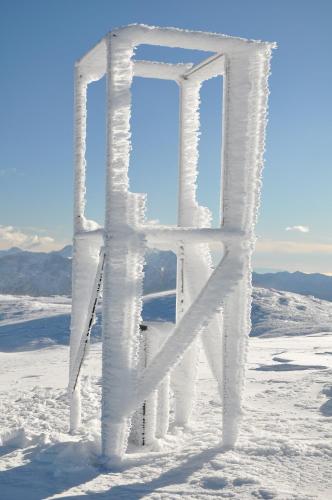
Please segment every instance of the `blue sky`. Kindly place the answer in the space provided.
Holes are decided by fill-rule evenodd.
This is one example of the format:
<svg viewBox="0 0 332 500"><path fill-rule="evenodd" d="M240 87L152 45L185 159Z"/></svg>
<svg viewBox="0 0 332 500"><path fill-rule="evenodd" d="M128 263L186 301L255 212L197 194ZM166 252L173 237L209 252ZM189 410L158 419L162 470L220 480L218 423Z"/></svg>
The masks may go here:
<svg viewBox="0 0 332 500"><path fill-rule="evenodd" d="M135 22L164 26L174 26L278 42L272 61L271 90L261 211L257 231L259 238L255 260L257 267L332 273L331 189L332 183L331 154L332 120L332 98L331 35L332 3L328 0L307 1L233 0L132 1L90 0L1 0L0 51L2 64L0 133L1 137L0 166L0 247L4 248L15 244L26 248L51 249L69 242L72 236L73 82L73 66L75 61L112 28ZM175 83L135 79L133 91L131 186L133 191L146 191L149 197L149 216L166 223L174 223L176 215L178 107L177 89ZM221 81L214 79L204 85L202 96L202 135L200 151L200 202L209 206L218 221L218 193L220 142ZM90 87L88 114L88 215L101 221L103 217L104 197L103 189L105 148L104 81ZM141 47L136 57L176 61L199 61L203 55L186 51Z"/></svg>

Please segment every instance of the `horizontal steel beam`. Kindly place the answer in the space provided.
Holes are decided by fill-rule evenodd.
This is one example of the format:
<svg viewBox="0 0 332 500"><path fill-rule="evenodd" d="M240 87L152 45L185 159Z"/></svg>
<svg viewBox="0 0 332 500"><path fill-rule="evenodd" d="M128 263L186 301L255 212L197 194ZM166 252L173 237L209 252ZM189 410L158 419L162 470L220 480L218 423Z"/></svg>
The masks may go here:
<svg viewBox="0 0 332 500"><path fill-rule="evenodd" d="M216 76L222 76L224 72L224 60L225 62L224 54L215 54L210 57L204 60L191 68L185 73L181 76L185 80L195 80L204 81Z"/></svg>
<svg viewBox="0 0 332 500"><path fill-rule="evenodd" d="M137 236L142 236L146 238L149 245L154 245L158 248L158 244L175 244L180 242L190 244L197 244L201 243L218 244L236 242L243 240L249 240L251 236L243 231L224 228L203 228L189 227L167 226L165 225L159 226L142 225L137 227L126 226L120 231L111 235L112 238L129 238ZM104 236L105 232L103 228L90 231L80 231L75 234L75 238L92 238Z"/></svg>
<svg viewBox="0 0 332 500"><path fill-rule="evenodd" d="M180 242L187 243L226 243L248 238L244 232L223 228L191 228L171 226L160 226L156 227L150 226L140 226L137 232L144 234L147 239L149 244L166 243L176 243Z"/></svg>

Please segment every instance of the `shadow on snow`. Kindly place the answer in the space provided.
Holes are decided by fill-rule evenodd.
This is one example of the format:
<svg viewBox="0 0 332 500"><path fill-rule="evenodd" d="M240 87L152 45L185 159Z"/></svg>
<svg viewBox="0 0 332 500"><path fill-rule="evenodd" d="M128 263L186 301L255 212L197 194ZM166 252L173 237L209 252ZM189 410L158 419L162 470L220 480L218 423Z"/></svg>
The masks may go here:
<svg viewBox="0 0 332 500"><path fill-rule="evenodd" d="M25 464L0 472L0 484L3 497L7 500L12 500L23 497L27 500L41 500L50 496L62 493L76 486L81 486L101 475L110 474L110 484L114 474L123 473L128 469L139 465L140 459L127 460L122 469L115 471L107 470L95 464L88 465L90 458L85 455L79 464L74 458L82 454L81 443L77 443L59 443L51 445L44 445L30 446L23 451ZM99 492L90 491L86 494L80 494L72 496L63 496L64 499L107 499L119 499L124 498L132 500L138 500L157 490L178 484L179 485L185 484L187 479L204 465L218 455L227 451L220 446L202 451L196 455L192 455L179 465L163 473L159 476L149 481L118 485L111 487L107 491ZM0 454L13 453L16 449L7 446L0 448ZM146 463L156 458L147 456L142 460Z"/></svg>
<svg viewBox="0 0 332 500"><path fill-rule="evenodd" d="M59 315L37 319L6 325L0 327L0 352L15 352L36 350L55 345L69 345L70 319L70 314ZM100 321L94 326L91 338L92 342L100 340Z"/></svg>

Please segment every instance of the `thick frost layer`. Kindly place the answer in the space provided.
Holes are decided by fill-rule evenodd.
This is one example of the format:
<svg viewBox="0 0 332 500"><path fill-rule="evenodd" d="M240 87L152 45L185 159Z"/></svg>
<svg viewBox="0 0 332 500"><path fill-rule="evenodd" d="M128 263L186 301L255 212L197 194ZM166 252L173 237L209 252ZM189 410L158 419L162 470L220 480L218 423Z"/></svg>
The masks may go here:
<svg viewBox="0 0 332 500"><path fill-rule="evenodd" d="M199 206L197 200L198 152L199 130L200 121L199 117L200 91L201 83L191 82L191 76L190 79L183 81L180 88L181 105L180 122L180 179L179 202L179 226L202 228L209 228L211 223L211 214L207 208ZM178 249L177 292L177 323L196 298L199 292L210 277L212 271L209 247L205 244L194 244L181 242ZM195 397L195 390L197 367L199 356L199 345L196 340L185 354L180 362L174 369L172 375L172 384L176 399L175 410L175 423L179 425L186 425L190 418ZM203 336L203 343L212 371L221 385L221 325L215 317L210 324L208 333Z"/></svg>
<svg viewBox="0 0 332 500"><path fill-rule="evenodd" d="M268 90L267 83L271 51L270 47L260 47L245 53L234 55L228 62L226 68L226 81L224 87L224 116L225 126L223 140L223 226L242 230L251 237L251 247L243 257L244 275L236 290L226 300L224 311L224 378L223 415L223 443L228 446L234 445L237 435L241 412L241 402L247 346L247 340L250 330L251 284L251 254L254 243L254 227L258 211L263 159Z"/></svg>
<svg viewBox="0 0 332 500"><path fill-rule="evenodd" d="M161 381L171 368L180 361L183 354L200 332L204 334L208 327L209 323L216 312L220 309L225 298L234 288L236 284L242 277L244 272L243 265L243 250L226 253L221 264L215 269L210 278L208 286L206 285L199 294L194 305L191 305L180 321L177 325L162 349L144 372L139 381L138 388L135 398L128 407L129 411L134 409ZM224 287L220 291L220 282L223 282Z"/></svg>
<svg viewBox="0 0 332 500"><path fill-rule="evenodd" d="M167 375L157 389L151 393L147 400L143 402L132 418L131 435L131 440L137 445L152 446L155 442L156 438L160 438L164 437L168 429L169 423L169 378ZM137 368L138 368L138 376L149 365L156 354L165 342L172 328L172 323L144 322L144 326L140 335L140 344Z"/></svg>
<svg viewBox="0 0 332 500"><path fill-rule="evenodd" d="M102 446L104 455L115 460L122 456L126 450L129 428L128 416L123 413L122 405L131 401L134 381L133 376L136 368L139 333L139 324L141 320L143 267L145 246L143 238L125 230L144 223L145 196L128 193L128 169L130 145L129 121L130 117L130 88L133 72L131 60L133 53L133 47L125 41L110 37L108 48L108 65L109 69L108 86L108 162L106 194L105 247L106 253L103 306L103 352L102 417Z"/></svg>
<svg viewBox="0 0 332 500"><path fill-rule="evenodd" d="M87 321L89 305L91 298L95 276L99 261L99 254L101 243L101 236L97 234L94 238L82 236L75 238L74 244L73 265L72 313L71 318L70 355L69 381L72 385L75 369L75 364L82 335ZM78 383L75 393L70 396L72 400L70 427L72 431L76 431L80 423L80 387Z"/></svg>
<svg viewBox="0 0 332 500"><path fill-rule="evenodd" d="M111 33L77 64L76 123L76 171L75 224L76 230L84 231L86 83L99 78L107 72L108 104L108 146L106 192L106 209L104 237L106 254L103 307L102 446L104 455L113 462L119 460L125 452L129 430L130 415L149 397L150 422L154 422L159 413L164 424L148 428L150 442L156 433L163 434L168 424L164 416L168 389L166 377L175 366L173 381L177 402L176 421L185 423L189 418L194 397L195 371L198 349L194 341L201 333L208 359L223 398L223 432L225 445L233 445L237 436L241 410L241 397L246 357L246 347L250 326L250 262L254 241L254 227L258 206L263 153L268 89L267 84L271 44L252 42L227 36L165 28L134 25ZM168 77L181 81L179 227L177 232L178 270L177 324L167 341L141 374L138 353L145 240L144 196L129 193L128 171L130 147L130 122L131 103L130 88L133 75ZM197 203L196 192L199 127L199 92L201 81L222 73L224 77L224 100L222 224L225 238L223 262L211 273L211 259L208 244L188 242L201 236L190 232L190 227L201 228L201 235L217 237L210 228L209 212ZM216 55L193 68L132 61L134 46L143 43L213 51ZM80 243L75 244L74 286L77 296L73 303L72 356L75 352L81 327L78 317L78 306L86 310L94 274L92 260L83 266L85 256L80 257ZM222 306L224 310L224 337L221 345L222 320L219 313ZM189 236L185 242L179 236L181 231ZM84 296L80 297L81 286L85 286ZM154 392L159 386L158 401ZM150 234L153 239L153 227L149 226Z"/></svg>
<svg viewBox="0 0 332 500"><path fill-rule="evenodd" d="M196 198L197 182L197 171L199 128L200 123L199 116L200 90L201 83L185 81L180 84L180 151L179 184L178 225L190 227L195 225L193 219L198 206ZM175 397L175 425L186 425L190 419L195 393L195 383L199 350L198 342L194 341L172 373L172 386ZM177 285L176 322L179 323L191 303L187 285L188 276L188 262L187 258L190 253L188 246L182 242L178 244L177 259Z"/></svg>
<svg viewBox="0 0 332 500"><path fill-rule="evenodd" d="M220 34L195 31L196 32L175 28L163 28L144 25L135 24L115 30L111 33L118 38L127 39L132 45L147 44L174 47L213 52L231 55L242 52L247 46L272 48L276 46L273 43L251 40ZM92 50L79 60L77 64L81 72L89 82L102 78L105 74L107 70L107 37L101 40Z"/></svg>

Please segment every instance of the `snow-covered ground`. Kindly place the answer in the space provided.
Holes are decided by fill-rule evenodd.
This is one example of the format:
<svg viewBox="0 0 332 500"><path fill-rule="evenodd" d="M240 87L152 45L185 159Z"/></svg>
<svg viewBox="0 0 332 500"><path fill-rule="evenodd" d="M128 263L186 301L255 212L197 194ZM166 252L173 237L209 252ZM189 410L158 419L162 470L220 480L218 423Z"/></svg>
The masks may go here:
<svg viewBox="0 0 332 500"><path fill-rule="evenodd" d="M251 336L264 336L268 337L290 335L305 335L323 332L332 332L332 303L324 300L309 296L309 297L293 293L254 287L253 292L252 323L252 327ZM158 318L163 321L175 321L175 295L174 291L167 291L146 295L145 298L143 312L143 319L150 320L154 320Z"/></svg>
<svg viewBox="0 0 332 500"><path fill-rule="evenodd" d="M221 410L216 385L202 356L200 366L197 401L191 427L186 429L172 428L166 440L159 443L147 453L139 449L131 449L128 458L120 470L106 471L99 458L100 342L93 342L83 374L83 426L79 435L71 436L67 434L69 409L66 394L68 370L68 332L70 301L65 298L38 298L2 296L0 326L0 439L0 500L71 498L112 499L179 499L229 498L248 499L332 499L332 335L328 330L332 304L289 293L255 290L254 304L261 306L256 311L257 327L264 327L263 337L251 337L249 344L249 359L244 404L244 418L239 442L236 450L223 450L219 444L221 433ZM165 293L160 299L170 304L171 297ZM273 337L267 335L270 327Z"/></svg>

